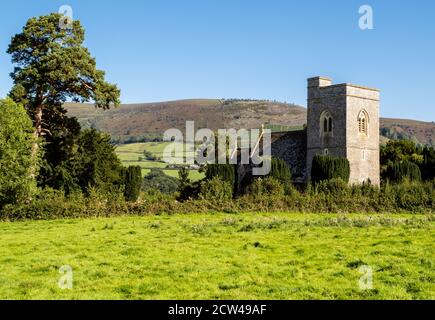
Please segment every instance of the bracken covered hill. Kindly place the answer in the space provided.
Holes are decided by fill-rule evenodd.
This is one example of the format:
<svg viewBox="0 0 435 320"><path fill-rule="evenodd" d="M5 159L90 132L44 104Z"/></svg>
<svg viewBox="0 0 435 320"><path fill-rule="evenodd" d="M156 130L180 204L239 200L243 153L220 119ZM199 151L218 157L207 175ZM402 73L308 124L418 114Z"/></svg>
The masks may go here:
<svg viewBox="0 0 435 320"><path fill-rule="evenodd" d="M208 128L214 130L228 128L258 128L263 124L275 131L284 131L296 128L301 128L306 122L306 108L292 104L270 101L232 99L232 100L198 99L140 104L128 104L107 111L97 110L91 105L85 104L67 104L68 114L77 117L83 127L93 127L110 134L115 141L123 142L147 140L153 137L160 137L166 129L173 128L184 130L186 121L195 121L195 129ZM384 138L397 139L410 139L422 144L435 146L435 123L400 119L383 119L381 121L381 134Z"/></svg>

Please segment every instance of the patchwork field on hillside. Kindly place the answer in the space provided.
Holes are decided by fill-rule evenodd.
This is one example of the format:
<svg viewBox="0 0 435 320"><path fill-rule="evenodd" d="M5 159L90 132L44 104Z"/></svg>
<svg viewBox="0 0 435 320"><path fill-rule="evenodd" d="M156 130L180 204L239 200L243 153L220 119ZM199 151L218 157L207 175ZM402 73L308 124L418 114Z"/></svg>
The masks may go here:
<svg viewBox="0 0 435 320"><path fill-rule="evenodd" d="M386 215L382 216L350 215L345 216L277 213L272 214L218 214L123 217L105 219L61 220L41 222L0 223L0 241L3 245L0 254L0 299L435 299L434 242L435 222L426 215ZM72 289L59 289L59 280L72 275ZM368 271L372 273L372 287L368 287ZM72 269L72 274L59 273L61 266L63 271Z"/></svg>
<svg viewBox="0 0 435 320"><path fill-rule="evenodd" d="M163 161L163 156L165 148L171 143L167 142L150 142L148 143L139 143L119 145L116 149L116 153L124 166L131 166L129 165L141 166L142 170L142 175L144 176L148 174L152 168L161 168L166 175L178 178L178 169L167 169L168 164ZM193 151L189 152L174 153L173 156L177 161L177 163L183 163L183 156L193 156ZM205 176L197 170L190 170L190 179L195 181L201 179ZM161 160L147 160L144 155L145 150L152 154L155 158Z"/></svg>

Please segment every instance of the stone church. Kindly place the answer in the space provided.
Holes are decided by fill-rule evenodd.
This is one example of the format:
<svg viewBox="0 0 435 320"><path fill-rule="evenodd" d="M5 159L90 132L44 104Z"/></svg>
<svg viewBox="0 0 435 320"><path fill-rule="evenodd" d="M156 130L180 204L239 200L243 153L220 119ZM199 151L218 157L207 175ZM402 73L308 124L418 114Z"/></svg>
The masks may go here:
<svg viewBox="0 0 435 320"><path fill-rule="evenodd" d="M292 177L295 183L306 183L310 178L312 161L315 155L327 155L348 158L350 165L350 184L357 184L369 181L378 186L380 182L379 143L379 104L380 94L379 90L352 84L332 84L331 79L323 77L308 78L308 108L307 125L304 130L272 133L271 146L272 156L283 159L290 167L292 171ZM243 181L245 176L249 176L249 168L239 168L238 173L238 182Z"/></svg>

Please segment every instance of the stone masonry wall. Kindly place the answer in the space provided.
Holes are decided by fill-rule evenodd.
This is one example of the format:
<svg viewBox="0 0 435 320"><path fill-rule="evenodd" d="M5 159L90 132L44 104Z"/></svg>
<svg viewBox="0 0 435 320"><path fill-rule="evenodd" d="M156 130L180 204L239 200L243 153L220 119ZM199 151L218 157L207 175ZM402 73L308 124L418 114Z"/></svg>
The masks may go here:
<svg viewBox="0 0 435 320"><path fill-rule="evenodd" d="M311 166L313 157L318 154L323 154L327 153L332 156L345 157L349 160L351 170L350 183L354 184L369 180L374 184L379 184L380 180L379 175L379 91L375 89L349 84L332 85L330 79L317 77L308 79L308 108L307 131L307 160L306 164L308 180L310 180ZM361 110L365 110L369 116L368 135L359 133L358 124L358 116ZM322 126L320 122L321 116L326 110L331 114L333 121L333 128L332 133L323 133Z"/></svg>
<svg viewBox="0 0 435 320"><path fill-rule="evenodd" d="M283 160L290 166L292 173L292 180L297 183L302 183L306 181L306 163L307 137L306 130L300 130L296 131L292 131L283 133L272 133L272 156Z"/></svg>
<svg viewBox="0 0 435 320"><path fill-rule="evenodd" d="M380 181L379 138L379 92L375 90L348 86L347 89L347 137L346 141L347 157L349 160L351 169L350 184L356 184L370 180L372 184L378 185ZM358 116L363 109L368 113L368 135L359 133L358 124Z"/></svg>

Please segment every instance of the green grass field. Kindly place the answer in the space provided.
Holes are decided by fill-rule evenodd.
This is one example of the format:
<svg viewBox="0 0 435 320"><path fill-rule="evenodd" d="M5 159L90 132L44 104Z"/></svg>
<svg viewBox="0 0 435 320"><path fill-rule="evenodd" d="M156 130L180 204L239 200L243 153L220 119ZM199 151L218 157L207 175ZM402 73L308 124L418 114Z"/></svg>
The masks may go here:
<svg viewBox="0 0 435 320"><path fill-rule="evenodd" d="M167 163L157 161L139 160L139 157L144 157L144 151L146 150L150 152L155 156L162 159L164 150L171 142L150 142L148 143L138 143L121 145L116 148L116 152L123 165L126 166L134 165L141 166L143 176L147 175L150 172L151 168L161 168L166 175L178 178L178 170L166 169ZM189 175L190 179L194 181L200 180L204 178L204 174L200 173L196 170L190 170ZM182 162L183 160L184 153L183 153L173 155ZM186 152L186 156L193 156L193 152Z"/></svg>
<svg viewBox="0 0 435 320"><path fill-rule="evenodd" d="M37 222L0 223L0 299L435 299L434 246L434 221L427 216L413 215L369 216L363 215L326 215L273 213L267 214L221 214L181 215L47 221ZM73 288L61 290L57 284L60 278L59 267L69 264L73 271ZM360 268L365 264L373 270L373 290L363 290L359 288Z"/></svg>

